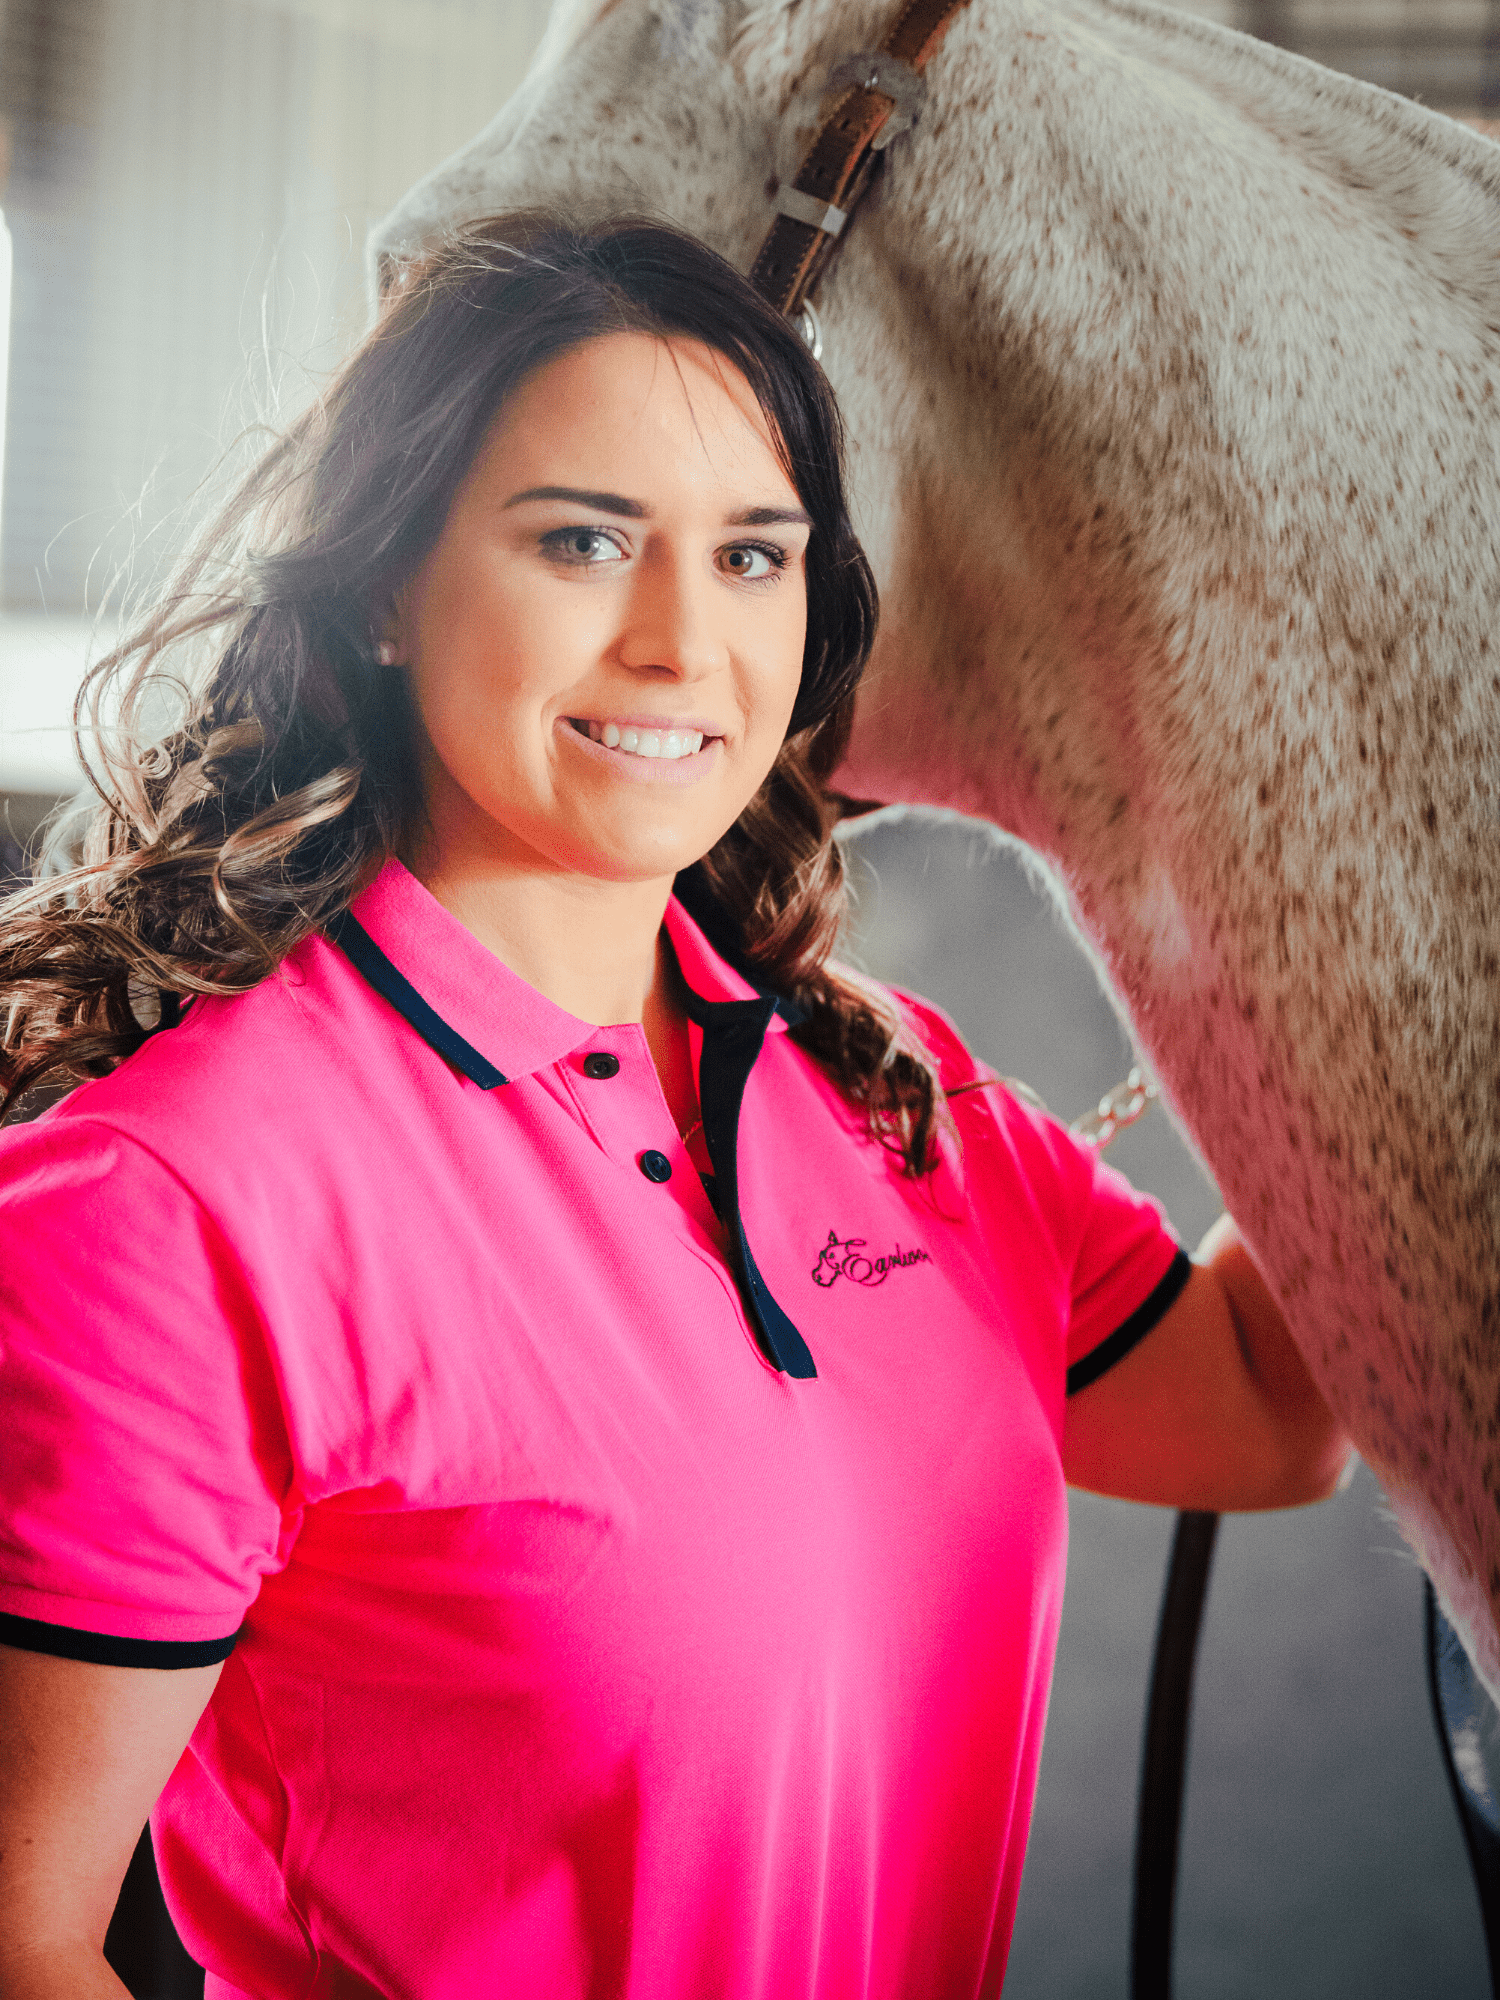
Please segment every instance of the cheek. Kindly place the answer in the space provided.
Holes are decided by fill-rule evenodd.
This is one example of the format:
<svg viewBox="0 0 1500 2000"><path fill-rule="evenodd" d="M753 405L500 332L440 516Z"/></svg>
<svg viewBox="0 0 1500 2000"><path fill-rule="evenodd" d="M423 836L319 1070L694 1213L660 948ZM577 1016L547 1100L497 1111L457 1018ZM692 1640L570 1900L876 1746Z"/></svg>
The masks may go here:
<svg viewBox="0 0 1500 2000"><path fill-rule="evenodd" d="M567 620L551 616L523 593L491 592L468 600L457 614L423 622L420 660L413 676L414 695L432 736L481 732L505 722L514 731L557 691L568 650Z"/></svg>
<svg viewBox="0 0 1500 2000"><path fill-rule="evenodd" d="M492 750L496 737L510 734L504 728L505 697L497 675L466 670L450 657L442 671L419 671L413 675L413 693L420 716L431 743L445 762L482 757Z"/></svg>
<svg viewBox="0 0 1500 2000"><path fill-rule="evenodd" d="M567 632L566 608L552 602L549 593L527 586L508 554L468 537L440 550L422 580L411 607L414 656L426 665L432 698L451 706L456 699L525 688Z"/></svg>
<svg viewBox="0 0 1500 2000"><path fill-rule="evenodd" d="M528 733L523 723L527 707L501 659L448 654L441 671L429 667L412 675L412 692L432 758L470 798L492 800L499 795L516 795L529 789L535 758L528 756Z"/></svg>
<svg viewBox="0 0 1500 2000"><path fill-rule="evenodd" d="M756 706L764 713L767 728L775 727L779 738L784 732L800 689L806 638L806 604L800 601L788 606L777 622L775 631L766 634L760 653Z"/></svg>

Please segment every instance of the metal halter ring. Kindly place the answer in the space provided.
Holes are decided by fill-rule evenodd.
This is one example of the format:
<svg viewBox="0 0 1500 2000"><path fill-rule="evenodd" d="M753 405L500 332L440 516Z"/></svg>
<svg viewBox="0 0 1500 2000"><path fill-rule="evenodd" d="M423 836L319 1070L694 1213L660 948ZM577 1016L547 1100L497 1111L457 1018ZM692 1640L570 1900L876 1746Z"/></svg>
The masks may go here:
<svg viewBox="0 0 1500 2000"><path fill-rule="evenodd" d="M804 301L799 312L799 329L814 361L821 362L823 346L820 322L811 304Z"/></svg>

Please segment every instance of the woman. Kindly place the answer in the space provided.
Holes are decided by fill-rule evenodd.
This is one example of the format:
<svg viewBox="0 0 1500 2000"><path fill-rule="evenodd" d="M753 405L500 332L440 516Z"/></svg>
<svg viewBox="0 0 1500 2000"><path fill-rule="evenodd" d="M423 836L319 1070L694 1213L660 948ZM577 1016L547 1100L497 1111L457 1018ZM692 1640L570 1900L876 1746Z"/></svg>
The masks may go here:
<svg viewBox="0 0 1500 2000"><path fill-rule="evenodd" d="M170 1906L215 1995L961 1995L999 1991L1039 1754L1066 1552L1064 1481L1171 1505L1270 1507L1327 1493L1345 1448L1229 1224L1190 1267L1152 1205L977 1069L942 1016L833 966L842 890L826 794L874 627L874 592L844 509L836 412L794 333L708 251L647 224L580 233L535 215L478 225L412 277L316 411L254 472L169 605L144 629L126 734L180 644L213 641L206 682L158 748L120 751L85 868L12 904L1 958L12 1091L63 1067L99 1078L0 1145L0 1416L8 1441L0 1588L2 1992L28 1996L118 1992L99 1948L125 1862L148 1810Z"/></svg>

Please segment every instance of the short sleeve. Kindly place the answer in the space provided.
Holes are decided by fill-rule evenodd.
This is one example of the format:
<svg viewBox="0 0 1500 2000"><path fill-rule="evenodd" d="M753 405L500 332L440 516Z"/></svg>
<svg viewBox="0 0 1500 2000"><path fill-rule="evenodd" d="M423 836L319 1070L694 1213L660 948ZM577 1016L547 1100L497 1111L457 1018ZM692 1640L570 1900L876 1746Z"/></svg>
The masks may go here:
<svg viewBox="0 0 1500 2000"><path fill-rule="evenodd" d="M1073 1395L1106 1373L1152 1330L1183 1290L1191 1271L1190 1259L1174 1238L1156 1201L1136 1191L1123 1176L1060 1127L1054 1128L1063 1141L1081 1153L1090 1175L1073 1265L1072 1304L1067 1345L1066 1393Z"/></svg>
<svg viewBox="0 0 1500 2000"><path fill-rule="evenodd" d="M0 1434L5 1440L0 1497L0 1640L32 1650L126 1665L187 1666L225 1657L264 1575L284 1560L283 1500L290 1485L290 1454L255 1304L236 1259L216 1226L168 1167L135 1140L65 1109L0 1136Z"/></svg>
<svg viewBox="0 0 1500 2000"><path fill-rule="evenodd" d="M1181 1293L1193 1268L1155 1199L1138 1191L1099 1155L1036 1105L1026 1103L992 1071L972 1058L951 1021L932 1004L902 993L897 996L909 1013L947 1088L966 1154L963 1175L973 1201L1012 1218L1020 1211L1035 1225L1031 1240L1050 1249L1046 1272L1066 1316L1066 1391L1071 1396L1103 1375L1149 1333Z"/></svg>

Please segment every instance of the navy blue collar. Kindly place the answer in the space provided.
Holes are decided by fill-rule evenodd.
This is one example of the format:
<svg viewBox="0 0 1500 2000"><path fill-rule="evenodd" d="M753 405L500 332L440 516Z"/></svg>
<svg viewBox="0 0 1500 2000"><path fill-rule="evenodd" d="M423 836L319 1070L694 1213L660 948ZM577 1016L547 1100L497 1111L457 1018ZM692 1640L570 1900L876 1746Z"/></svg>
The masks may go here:
<svg viewBox="0 0 1500 2000"><path fill-rule="evenodd" d="M738 928L733 920L716 900L700 863L679 873L674 880L674 894L716 952L760 997L774 999L774 1009L793 1027L806 1020L805 1012L796 1002L765 983L763 975L745 955Z"/></svg>

